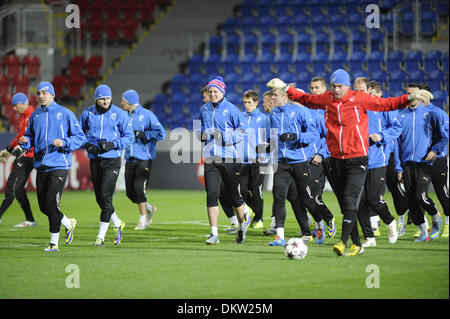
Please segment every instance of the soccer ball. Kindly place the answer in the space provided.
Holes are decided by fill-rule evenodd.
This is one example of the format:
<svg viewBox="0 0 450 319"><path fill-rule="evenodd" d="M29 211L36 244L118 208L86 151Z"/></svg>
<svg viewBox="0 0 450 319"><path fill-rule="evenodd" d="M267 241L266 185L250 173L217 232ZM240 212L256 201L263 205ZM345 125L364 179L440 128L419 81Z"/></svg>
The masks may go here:
<svg viewBox="0 0 450 319"><path fill-rule="evenodd" d="M286 256L291 259L303 259L307 256L308 249L307 245L304 243L302 239L298 238L292 238L287 241L287 242L284 249L285 253Z"/></svg>

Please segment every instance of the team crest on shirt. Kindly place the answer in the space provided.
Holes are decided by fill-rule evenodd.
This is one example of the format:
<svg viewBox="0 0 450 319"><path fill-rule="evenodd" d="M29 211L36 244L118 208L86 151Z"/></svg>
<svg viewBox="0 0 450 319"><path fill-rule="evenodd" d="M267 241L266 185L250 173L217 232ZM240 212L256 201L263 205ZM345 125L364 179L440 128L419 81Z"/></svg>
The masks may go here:
<svg viewBox="0 0 450 319"><path fill-rule="evenodd" d="M112 112L111 117L112 120L116 120L117 118L117 113L113 113Z"/></svg>
<svg viewBox="0 0 450 319"><path fill-rule="evenodd" d="M424 113L424 119L427 119L429 115L429 113Z"/></svg>
<svg viewBox="0 0 450 319"><path fill-rule="evenodd" d="M228 111L227 109L223 111L223 116L227 116L228 112L229 114L229 109Z"/></svg>
<svg viewBox="0 0 450 319"><path fill-rule="evenodd" d="M144 119L144 116L142 115L139 116L139 120L141 123Z"/></svg>
<svg viewBox="0 0 450 319"><path fill-rule="evenodd" d="M58 112L56 118L57 116L57 118L59 121L62 117L62 113L60 112Z"/></svg>
<svg viewBox="0 0 450 319"><path fill-rule="evenodd" d="M294 118L295 114L295 112L291 112L290 117L293 118Z"/></svg>
<svg viewBox="0 0 450 319"><path fill-rule="evenodd" d="M261 117L258 117L256 121L256 123L259 123L261 121Z"/></svg>
<svg viewBox="0 0 450 319"><path fill-rule="evenodd" d="M349 101L353 102L354 100L354 96L350 97Z"/></svg>

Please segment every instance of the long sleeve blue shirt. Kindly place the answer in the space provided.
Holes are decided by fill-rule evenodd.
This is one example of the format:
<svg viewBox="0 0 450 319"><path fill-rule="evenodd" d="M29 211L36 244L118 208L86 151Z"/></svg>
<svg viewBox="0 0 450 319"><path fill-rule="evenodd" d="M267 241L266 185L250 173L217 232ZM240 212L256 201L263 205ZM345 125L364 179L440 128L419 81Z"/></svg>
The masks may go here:
<svg viewBox="0 0 450 319"><path fill-rule="evenodd" d="M155 159L156 155L156 142L162 140L166 137L166 132L156 116L152 111L146 109L139 105L134 111L128 112L127 111L133 131L144 131L147 142L147 144L139 138L134 138L134 142L125 149L125 159L128 160L133 159L144 160Z"/></svg>
<svg viewBox="0 0 450 319"><path fill-rule="evenodd" d="M29 141L21 146L26 150L34 146L34 166L37 170L48 171L59 169L63 169L68 170L72 164L72 158L71 153L82 146L86 142L86 138L77 119L72 111L54 102L52 102L48 107L43 106L34 111L31 116L25 135ZM57 147L51 144L56 139L61 139L63 142L63 147Z"/></svg>
<svg viewBox="0 0 450 319"><path fill-rule="evenodd" d="M134 134L127 113L123 110L112 103L110 107L106 112L103 111L99 112L96 106L93 105L83 111L80 118L80 123L88 142L97 146L99 142L113 142L116 148L96 156L88 153L88 158L94 158L98 157L105 158L116 158L122 156L122 151L134 142Z"/></svg>

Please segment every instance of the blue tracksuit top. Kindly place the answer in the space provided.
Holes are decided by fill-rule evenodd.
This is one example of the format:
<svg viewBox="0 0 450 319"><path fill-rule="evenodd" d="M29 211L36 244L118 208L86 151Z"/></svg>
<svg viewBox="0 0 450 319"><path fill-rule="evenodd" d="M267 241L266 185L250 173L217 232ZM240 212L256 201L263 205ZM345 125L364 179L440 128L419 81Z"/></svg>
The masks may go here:
<svg viewBox="0 0 450 319"><path fill-rule="evenodd" d="M80 118L80 122L82 129L85 133L88 142L96 146L101 141L114 143L115 149L109 151L102 154L98 154L97 158L116 158L122 156L122 150L131 145L134 141L134 134L127 113L123 110L112 103L110 107L106 112L98 112L96 105L92 105L83 111ZM88 157L92 159L97 157L89 153L88 152Z"/></svg>
<svg viewBox="0 0 450 319"><path fill-rule="evenodd" d="M398 111L385 112L367 111L369 122L369 135L376 133L381 136L381 141L374 143L369 137L369 147L368 158L369 160L368 169L372 169L387 166L389 161L390 154L393 150L394 146L394 140L398 138L402 131L402 127L398 118Z"/></svg>
<svg viewBox="0 0 450 319"><path fill-rule="evenodd" d="M259 108L257 108L251 112L243 112L242 114L243 120L246 125L246 133L243 144L244 148L244 155L242 163L246 164L251 163L256 163L257 159L256 149L258 145L262 144L267 139L263 136L266 131L266 127L267 115L261 112Z"/></svg>
<svg viewBox="0 0 450 319"><path fill-rule="evenodd" d="M406 108L400 111L398 117L402 126L402 132L398 139L398 158L396 161L396 171L402 171L399 163L413 162L424 163L432 166L432 161L425 161L424 159L429 151L433 150L437 154L441 152L448 142L448 137L444 127L442 127L436 117L436 113L419 103L416 109Z"/></svg>
<svg viewBox="0 0 450 319"><path fill-rule="evenodd" d="M34 161L34 167L38 170L45 171L49 171L57 169L63 169L68 170L72 164L72 151L78 149L86 142L86 138L74 113L68 109L53 101L48 107L43 106L35 110L32 114L26 131L24 136L28 138L28 142L21 146L27 150L34 146L35 150ZM52 142L56 139L62 139L64 146L59 148L52 145Z"/></svg>
<svg viewBox="0 0 450 319"><path fill-rule="evenodd" d="M134 138L132 144L125 149L125 159L130 161L130 158L141 160L155 159L156 153L156 142L164 139L166 136L165 130L154 113L140 105L133 111L127 112L132 126L132 131L144 131L147 141L146 145L140 138Z"/></svg>
<svg viewBox="0 0 450 319"><path fill-rule="evenodd" d="M320 141L314 143L312 146L314 148L315 154L313 154L313 156L316 154L320 155L323 159L330 157L330 153L326 142L326 136L325 115L325 111L322 109L311 109L307 108L310 112L315 122L315 126L316 126L319 132L320 137Z"/></svg>
<svg viewBox="0 0 450 319"><path fill-rule="evenodd" d="M439 122L438 124L442 127L443 127L446 133L447 137L449 136L449 115L442 109L438 107L431 103L426 106L426 107L430 109L431 109L431 111L435 113L437 121ZM447 156L448 154L447 144L442 150L441 152L437 153L437 158L441 158Z"/></svg>
<svg viewBox="0 0 450 319"><path fill-rule="evenodd" d="M218 157L224 159L243 159L243 138L244 140L246 126L242 116L242 112L233 104L229 102L225 97L218 104L217 106L213 106L212 102L209 102L203 105L200 110L201 132L202 135L207 137L205 145L203 149L203 156L205 159L213 157ZM222 133L222 140L216 139L212 136L213 132L217 130Z"/></svg>
<svg viewBox="0 0 450 319"><path fill-rule="evenodd" d="M309 145L320 140L319 132L316 126L310 111L306 108L290 104L286 104L286 105L274 108L270 114L270 121L271 139L274 134L278 141L278 162L286 161L290 163L299 163L309 161L315 154L314 148ZM279 137L285 133L296 133L297 137L297 140L285 142L280 142Z"/></svg>

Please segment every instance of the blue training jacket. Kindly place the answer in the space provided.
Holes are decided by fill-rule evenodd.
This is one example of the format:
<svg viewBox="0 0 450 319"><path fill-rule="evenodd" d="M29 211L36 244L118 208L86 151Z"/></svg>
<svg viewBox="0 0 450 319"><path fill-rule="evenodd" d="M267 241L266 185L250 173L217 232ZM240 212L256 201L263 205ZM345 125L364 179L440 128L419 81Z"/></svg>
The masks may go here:
<svg viewBox="0 0 450 319"><path fill-rule="evenodd" d="M256 150L257 146L263 143L266 139L263 135L265 134L266 128L267 115L262 112L257 107L254 111L250 112L242 112L242 116L243 120L246 125L246 134L244 138L244 155L242 163L246 164L251 163L256 163L258 155L257 156Z"/></svg>
<svg viewBox="0 0 450 319"><path fill-rule="evenodd" d="M402 126L402 132L398 139L398 157L396 160L396 169L398 172L403 171L399 163L413 162L424 163L432 166L432 161L425 161L424 159L429 151L433 151L437 154L443 151L448 141L448 135L437 119L436 113L419 103L416 109L406 108L400 111L398 117Z"/></svg>
<svg viewBox="0 0 450 319"><path fill-rule="evenodd" d="M224 97L217 106L213 106L212 102L205 103L200 110L201 134L206 142L203 151L203 157L206 159L213 157L218 157L224 159L243 159L243 141L245 134L246 125L242 117L242 113L235 105L231 103ZM220 132L223 138L214 138L215 132Z"/></svg>
<svg viewBox="0 0 450 319"><path fill-rule="evenodd" d="M128 112L127 111L133 131L144 131L146 137L147 143L145 143L139 138L135 138L132 144L125 149L125 159L129 160L132 158L140 160L145 160L154 159L156 155L156 142L162 140L166 137L166 132L156 116L153 112L139 105L134 111Z"/></svg>
<svg viewBox="0 0 450 319"><path fill-rule="evenodd" d="M381 141L374 143L369 137L369 149L368 156L369 160L368 169L372 169L387 166L388 164L390 155L394 148L394 142L400 135L402 131L401 123L398 119L398 111L383 112L367 111L369 122L369 135L376 133L381 136Z"/></svg>
<svg viewBox="0 0 450 319"><path fill-rule="evenodd" d="M426 107L430 109L433 113L434 112L439 125L444 128L445 131L448 139L449 133L449 115L442 109L438 107L431 103L426 106ZM448 150L446 146L443 148L441 152L437 153L437 158L441 158L447 156L448 154Z"/></svg>
<svg viewBox="0 0 450 319"><path fill-rule="evenodd" d="M83 111L80 118L80 124L87 138L87 142L97 146L100 141L109 142L113 142L116 148L96 156L88 153L88 157L92 159L97 157L106 158L114 158L121 157L123 148L124 149L133 143L134 139L134 134L127 113L123 110L112 103L110 107L106 112L98 112L96 105L92 105Z"/></svg>
<svg viewBox="0 0 450 319"><path fill-rule="evenodd" d="M309 145L320 140L319 132L316 126L310 111L306 108L290 104L286 104L286 105L274 108L270 114L270 125L271 135L275 134L278 139L278 160L279 162L286 161L290 163L298 163L308 161L315 155L315 149ZM279 137L285 133L296 133L297 139L293 141L283 142L279 140Z"/></svg>
<svg viewBox="0 0 450 319"><path fill-rule="evenodd" d="M86 142L86 138L73 112L53 101L48 107L43 106L35 110L32 114L26 131L24 136L28 138L28 142L20 146L25 149L29 149L34 146L35 151L34 160L34 167L38 170L45 171L49 171L57 169L63 169L68 170L72 164L72 151L78 149ZM56 139L61 139L63 142L63 147L56 147L51 144Z"/></svg>
<svg viewBox="0 0 450 319"><path fill-rule="evenodd" d="M311 109L307 108L310 112L315 122L315 126L316 126L319 132L320 137L320 141L318 141L312 144L313 149L314 147L315 154L321 155L322 159L324 159L330 157L330 153L326 142L326 132L327 134L325 123L325 111L322 109Z"/></svg>

